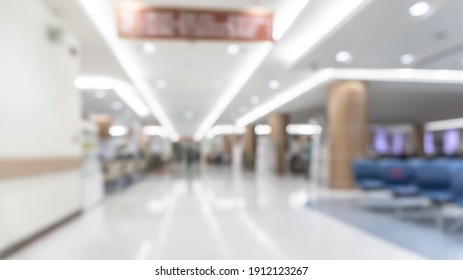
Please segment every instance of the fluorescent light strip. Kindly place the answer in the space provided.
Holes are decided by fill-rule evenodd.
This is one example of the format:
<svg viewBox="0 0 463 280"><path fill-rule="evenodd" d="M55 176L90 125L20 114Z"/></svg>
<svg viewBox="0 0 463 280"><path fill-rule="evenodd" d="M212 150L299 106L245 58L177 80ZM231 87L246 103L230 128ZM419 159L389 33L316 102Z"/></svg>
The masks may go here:
<svg viewBox="0 0 463 280"><path fill-rule="evenodd" d="M322 6L317 7L318 11L312 19L311 24L307 26L306 30L291 43L285 49L281 54L281 59L287 63L287 67L290 68L299 62L313 50L316 46L321 44L321 43L349 20L365 8L369 4L375 0L351 0L347 1L329 0L324 0Z"/></svg>
<svg viewBox="0 0 463 280"><path fill-rule="evenodd" d="M249 61L239 72L240 73L233 84L228 88L209 115L206 118L194 136L195 141L200 141L206 134L240 91L266 58L273 48L272 43L265 43L262 47L258 54L251 59ZM288 29L289 29L305 6L310 1L306 0L304 1L294 1L294 4L290 7L286 8L286 13L283 23L285 24L279 29L275 30L273 35L278 39L284 36Z"/></svg>
<svg viewBox="0 0 463 280"><path fill-rule="evenodd" d="M245 128L241 128L234 125L217 125L215 126L209 130L206 136L209 139L211 139L219 135L226 135L241 134L245 133Z"/></svg>
<svg viewBox="0 0 463 280"><path fill-rule="evenodd" d="M128 127L124 126L111 126L109 129L109 134L114 137L118 137L127 135L129 131Z"/></svg>
<svg viewBox="0 0 463 280"><path fill-rule="evenodd" d="M128 84L122 81L107 77L82 76L75 79L75 85L77 89L84 90L114 90L119 97L140 117L145 117L149 115L149 110L140 98L135 94L135 90Z"/></svg>
<svg viewBox="0 0 463 280"><path fill-rule="evenodd" d="M310 78L300 83L288 90L280 94L271 100L259 106L249 113L237 120L236 126L243 127L255 121L300 96L308 92L335 80L351 80L370 81L393 82L421 83L440 84L463 84L463 71L457 70L411 69L325 69L317 72Z"/></svg>
<svg viewBox="0 0 463 280"><path fill-rule="evenodd" d="M304 124L289 124L286 128L286 132L291 135L313 135L320 134L322 131L322 127L318 125Z"/></svg>
<svg viewBox="0 0 463 280"><path fill-rule="evenodd" d="M276 14L274 21L273 39L277 41L281 39L297 18L309 2L311 0L298 0L296 1L282 1L282 6L277 7L276 10L278 10L278 14Z"/></svg>
<svg viewBox="0 0 463 280"><path fill-rule="evenodd" d="M456 119L450 119L446 120L436 121L425 123L424 127L426 131L440 131L452 129L459 129L463 128L463 118L460 118Z"/></svg>
<svg viewBox="0 0 463 280"><path fill-rule="evenodd" d="M254 130L255 134L259 136L262 136L271 134L272 130L271 126L269 125L264 125L260 124L262 125L257 125Z"/></svg>
<svg viewBox="0 0 463 280"><path fill-rule="evenodd" d="M160 105L153 96L152 92L149 87L145 82L140 79L132 79L142 95L145 99L149 106L153 114L157 119L161 125L165 128L168 133L170 141L177 142L180 138L178 134L172 125L164 111Z"/></svg>
<svg viewBox="0 0 463 280"><path fill-rule="evenodd" d="M112 10L108 12L104 5L108 5L106 2L90 0L79 0L79 2L86 13L104 39L107 45L117 59L119 63L132 81L135 87L144 99L152 113L157 119L163 127L167 129L170 139L175 142L179 140L179 136L159 103L154 97L150 88L138 74L137 71L138 67L133 59L120 47L118 39L115 34L114 25L110 25L105 20L105 15L100 12L112 13ZM111 14L111 18L113 18L113 14Z"/></svg>
<svg viewBox="0 0 463 280"><path fill-rule="evenodd" d="M152 136L159 136L163 138L167 138L168 136L168 134L165 128L161 126L147 126L143 127L143 132L145 135Z"/></svg>
<svg viewBox="0 0 463 280"><path fill-rule="evenodd" d="M342 80L355 80L374 81L397 82L420 83L454 84L463 84L463 71L459 70L446 70L424 69L337 69L336 72L335 79Z"/></svg>
<svg viewBox="0 0 463 280"><path fill-rule="evenodd" d="M283 105L305 93L318 87L332 80L335 73L333 69L325 69L317 72L310 78L306 80L286 91L280 94L268 102L260 106L259 106L249 113L237 120L236 125L240 127L243 127L251 123L264 116Z"/></svg>
<svg viewBox="0 0 463 280"><path fill-rule="evenodd" d="M199 141L205 136L207 132L214 124L231 102L241 90L257 69L268 55L272 49L272 43L263 43L261 50L258 51L256 56L249 60L245 67L241 70L239 76L230 87L228 87L226 91L215 106L211 112L206 118L194 136L195 141Z"/></svg>

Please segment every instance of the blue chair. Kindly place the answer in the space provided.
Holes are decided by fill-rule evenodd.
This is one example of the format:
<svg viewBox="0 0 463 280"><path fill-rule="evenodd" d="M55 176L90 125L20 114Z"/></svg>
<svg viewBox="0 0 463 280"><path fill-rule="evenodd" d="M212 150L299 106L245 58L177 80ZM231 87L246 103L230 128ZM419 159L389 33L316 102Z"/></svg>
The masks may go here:
<svg viewBox="0 0 463 280"><path fill-rule="evenodd" d="M453 159L449 162L449 166L452 170L455 169L461 169L459 168L463 167L463 160L461 159Z"/></svg>
<svg viewBox="0 0 463 280"><path fill-rule="evenodd" d="M408 167L412 170L412 181L414 181L416 177L416 170L420 167L430 162L430 161L425 159L419 158L410 158L412 159L408 159L406 163Z"/></svg>
<svg viewBox="0 0 463 280"><path fill-rule="evenodd" d="M452 188L454 192L454 201L453 201L457 206L462 207L463 207L463 164L457 164L459 165L454 165L451 171L451 180ZM449 231L452 233L456 231L461 227L463 226L463 219L459 219L450 227Z"/></svg>
<svg viewBox="0 0 463 280"><path fill-rule="evenodd" d="M419 191L416 185L413 184L413 169L405 161L401 160L392 160L388 159L386 160L381 160L379 163L380 175L386 189L388 189L392 192L394 196L412 196L416 195Z"/></svg>
<svg viewBox="0 0 463 280"><path fill-rule="evenodd" d="M450 163L446 164L442 162L430 162L422 165L416 168L415 173L415 179L421 195L430 199L434 202L439 204L443 203L450 202L454 199L454 194L451 183L450 177L451 165Z"/></svg>
<svg viewBox="0 0 463 280"><path fill-rule="evenodd" d="M406 161L408 166L413 169L413 173L415 173L416 168L421 166L429 162L430 161L422 158L411 158Z"/></svg>
<svg viewBox="0 0 463 280"><path fill-rule="evenodd" d="M384 187L382 182L380 176L379 168L376 162L372 160L353 160L353 169L354 177L358 187L366 191L376 190L383 189Z"/></svg>
<svg viewBox="0 0 463 280"><path fill-rule="evenodd" d="M434 158L431 162L436 165L439 165L446 166L452 163L453 161L454 163L454 159L450 158L442 157L437 157L439 158Z"/></svg>
<svg viewBox="0 0 463 280"><path fill-rule="evenodd" d="M454 193L454 201L457 205L462 206L463 206L463 164L459 165L454 165L450 171L451 175L451 179L452 189Z"/></svg>

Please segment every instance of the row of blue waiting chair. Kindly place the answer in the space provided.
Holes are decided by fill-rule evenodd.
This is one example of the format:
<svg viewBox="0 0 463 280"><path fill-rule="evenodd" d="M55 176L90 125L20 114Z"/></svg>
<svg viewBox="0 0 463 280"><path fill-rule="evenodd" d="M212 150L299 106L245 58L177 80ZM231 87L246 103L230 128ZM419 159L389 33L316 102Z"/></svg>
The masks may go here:
<svg viewBox="0 0 463 280"><path fill-rule="evenodd" d="M437 204L453 203L463 207L463 159L451 159L443 158L430 160L430 159L413 158L408 160L394 159L366 160L354 160L353 166L354 177L359 188L366 191L381 190L389 190L395 197L407 197L420 196L428 198L433 202Z"/></svg>

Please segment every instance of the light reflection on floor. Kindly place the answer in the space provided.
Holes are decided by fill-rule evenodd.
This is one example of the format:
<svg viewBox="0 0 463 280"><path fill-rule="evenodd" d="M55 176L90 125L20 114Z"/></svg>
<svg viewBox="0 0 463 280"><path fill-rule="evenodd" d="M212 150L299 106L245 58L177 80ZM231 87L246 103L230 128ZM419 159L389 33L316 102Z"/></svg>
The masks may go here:
<svg viewBox="0 0 463 280"><path fill-rule="evenodd" d="M303 177L277 177L267 173L257 176L251 173L233 171L227 168L208 167L201 172L197 169L187 172L181 169L169 174L149 176L135 185L106 199L104 203L87 212L83 216L48 235L11 257L17 259L412 259L421 257L414 253L322 213L306 207L308 183Z"/></svg>

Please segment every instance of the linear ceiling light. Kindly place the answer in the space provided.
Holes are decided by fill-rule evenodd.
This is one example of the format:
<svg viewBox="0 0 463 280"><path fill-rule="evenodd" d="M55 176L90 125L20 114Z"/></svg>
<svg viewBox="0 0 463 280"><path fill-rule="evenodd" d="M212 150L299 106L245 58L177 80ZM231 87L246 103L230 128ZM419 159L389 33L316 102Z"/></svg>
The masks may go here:
<svg viewBox="0 0 463 280"><path fill-rule="evenodd" d="M463 71L457 70L411 69L326 69L318 71L310 78L301 82L290 89L281 93L271 100L257 107L252 111L237 120L236 125L242 127L254 122L287 103L308 92L335 80L353 80L370 81L393 82L416 83L445 84L463 84Z"/></svg>
<svg viewBox="0 0 463 280"><path fill-rule="evenodd" d="M85 76L81 76L76 79L74 83L76 87L81 90L114 90L119 97L140 117L145 117L149 115L149 110L140 97L136 94L134 89L128 84L122 81L107 77Z"/></svg>
<svg viewBox="0 0 463 280"><path fill-rule="evenodd" d="M152 136L159 136L163 138L167 138L168 137L168 133L164 127L160 126L147 126L143 127L143 132L145 135Z"/></svg>
<svg viewBox="0 0 463 280"><path fill-rule="evenodd" d="M333 78L335 73L333 69L325 69L317 72L310 78L300 83L288 90L280 94L268 102L257 107L254 110L237 120L236 125L243 127L251 123L264 116L283 105L305 93L318 87L324 84L329 81Z"/></svg>
<svg viewBox="0 0 463 280"><path fill-rule="evenodd" d="M302 11L309 2L309 0L298 0L296 1L282 1L283 5L278 7L277 6L278 13L275 17L274 21L275 23L273 33L273 40L280 40L291 26Z"/></svg>
<svg viewBox="0 0 463 280"><path fill-rule="evenodd" d="M334 79L343 80L356 80L373 81L396 82L423 83L452 84L463 84L463 71L459 70L448 70L444 69L440 70L430 69L402 69L336 69Z"/></svg>
<svg viewBox="0 0 463 280"><path fill-rule="evenodd" d="M286 62L288 67L291 67L303 59L307 54L311 52L314 47L320 43L353 16L364 9L373 0L351 0L347 1L329 0L324 0L319 9L319 10L312 18L311 24L306 27L304 31L296 38L293 41L280 55L282 60Z"/></svg>
<svg viewBox="0 0 463 280"><path fill-rule="evenodd" d="M266 125L260 124L262 125L257 125L254 130L256 135L260 136L267 135L271 134L272 130L271 126L270 125Z"/></svg>
<svg viewBox="0 0 463 280"><path fill-rule="evenodd" d="M194 136L195 141L200 141L206 134L240 91L262 63L271 51L273 49L273 45L267 42L262 44L261 48L254 57L251 58L240 70L237 77L226 90L223 95L203 122ZM285 7L285 13L280 13L278 20L278 27L275 27L273 35L275 40L277 40L281 38L291 26L300 13L308 2L308 0L302 1L294 1Z"/></svg>
<svg viewBox="0 0 463 280"><path fill-rule="evenodd" d="M83 0L78 0L84 10L104 39L108 47L109 47L119 63L132 81L135 87L145 101L152 113L163 127L165 127L171 140L175 142L179 140L179 136L159 102L155 99L151 88L138 73L139 67L136 62L121 46L114 28L114 24L108 24L108 22L114 22L114 15L112 10L106 8L107 2L105 1Z"/></svg>
<svg viewBox="0 0 463 280"><path fill-rule="evenodd" d="M241 134L245 133L245 129L243 128L238 127L234 125L217 125L215 126L209 130L206 136L209 139L211 139L219 135L226 135Z"/></svg>
<svg viewBox="0 0 463 280"><path fill-rule="evenodd" d="M129 128L125 126L111 126L109 129L109 134L114 137L118 137L127 135L129 131Z"/></svg>
<svg viewBox="0 0 463 280"><path fill-rule="evenodd" d="M322 127L318 125L306 124L289 124L286 128L286 132L291 135L313 135L320 134L322 131Z"/></svg>
<svg viewBox="0 0 463 280"><path fill-rule="evenodd" d="M463 118L460 118L456 119L452 119L437 121L429 122L425 123L424 127L426 131L440 131L454 129L459 129L463 128Z"/></svg>
<svg viewBox="0 0 463 280"><path fill-rule="evenodd" d="M246 65L240 70L239 75L234 81L226 90L213 109L206 118L201 125L199 129L194 136L195 141L199 141L202 139L235 97L241 90L254 73L264 60L270 52L272 48L272 43L263 43L256 55L247 61Z"/></svg>

